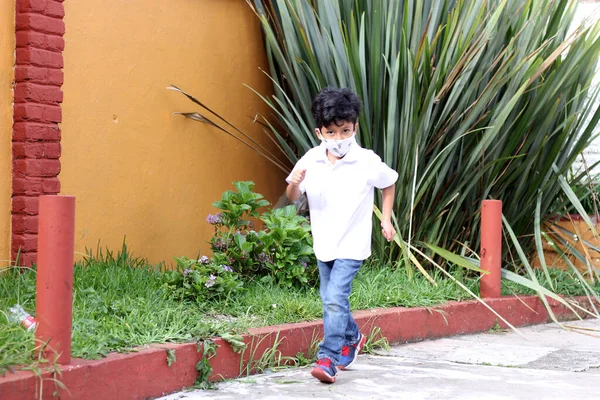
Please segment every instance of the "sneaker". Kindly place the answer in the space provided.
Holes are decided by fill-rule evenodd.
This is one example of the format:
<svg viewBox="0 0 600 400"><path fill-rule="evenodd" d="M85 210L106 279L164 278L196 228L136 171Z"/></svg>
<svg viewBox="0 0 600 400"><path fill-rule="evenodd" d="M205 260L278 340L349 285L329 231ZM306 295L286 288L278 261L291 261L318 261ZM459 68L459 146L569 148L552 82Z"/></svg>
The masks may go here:
<svg viewBox="0 0 600 400"><path fill-rule="evenodd" d="M358 341L354 344L349 346L343 346L341 352L340 362L337 368L342 370L347 369L353 364L362 348L366 342L366 338L363 334L359 333L359 337Z"/></svg>
<svg viewBox="0 0 600 400"><path fill-rule="evenodd" d="M320 381L324 383L334 383L336 380L336 375L337 371L335 367L332 365L332 361L328 358L320 358L316 363L316 365L311 372L311 375L316 378Z"/></svg>

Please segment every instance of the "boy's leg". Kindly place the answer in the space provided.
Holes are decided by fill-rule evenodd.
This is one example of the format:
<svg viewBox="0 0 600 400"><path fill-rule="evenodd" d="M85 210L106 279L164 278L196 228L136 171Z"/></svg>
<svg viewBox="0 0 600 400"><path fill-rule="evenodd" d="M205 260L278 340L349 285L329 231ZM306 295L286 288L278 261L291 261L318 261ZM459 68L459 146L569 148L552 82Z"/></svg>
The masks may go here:
<svg viewBox="0 0 600 400"><path fill-rule="evenodd" d="M323 303L324 301L325 295L329 281L331 272L334 262L335 261L324 262L317 260L319 270L320 286L320 296Z"/></svg>
<svg viewBox="0 0 600 400"><path fill-rule="evenodd" d="M356 343L358 339L359 335L359 330L358 326L353 318L351 313L349 313L348 317L347 328L346 326L344 345L348 346Z"/></svg>
<svg viewBox="0 0 600 400"><path fill-rule="evenodd" d="M335 364L333 364L331 359L327 358L319 358L311 373L314 377L325 383L334 383L336 379L335 377L337 372ZM320 294L323 304L325 304L326 293L330 278L330 275L333 267L334 261L324 262L318 260L320 283Z"/></svg>
<svg viewBox="0 0 600 400"><path fill-rule="evenodd" d="M360 260L341 259L337 259L333 261L333 266L329 272L329 279L326 289L322 294L324 313L324 340L319 346L318 358L329 358L336 366L339 362L340 354L346 338L347 328L351 318L348 298L350 294L353 280L362 263ZM353 320L349 330L358 332L358 328Z"/></svg>
<svg viewBox="0 0 600 400"><path fill-rule="evenodd" d="M343 370L350 368L356 360L358 355L366 343L366 337L362 334L360 332L356 323L350 313L346 332L344 346L342 347L340 359L336 368Z"/></svg>

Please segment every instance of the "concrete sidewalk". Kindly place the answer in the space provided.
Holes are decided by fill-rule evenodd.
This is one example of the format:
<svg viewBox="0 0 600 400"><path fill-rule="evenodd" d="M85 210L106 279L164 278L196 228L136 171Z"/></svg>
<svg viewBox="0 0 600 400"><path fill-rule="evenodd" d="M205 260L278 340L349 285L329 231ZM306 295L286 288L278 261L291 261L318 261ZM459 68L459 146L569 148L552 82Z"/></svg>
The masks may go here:
<svg viewBox="0 0 600 400"><path fill-rule="evenodd" d="M217 400L250 399L433 399L453 400L558 399L600 400L600 319L564 323L568 326L593 329L586 332L594 337L561 329L555 324L533 326L520 329L526 339L511 331L460 336L403 345L394 345L389 352L383 352L378 355L361 355L351 370L338 372L336 384L321 384L310 375L310 367L291 369L270 374L258 375L219 383L217 391L184 391L160 398L163 400L189 400L209 398Z"/></svg>

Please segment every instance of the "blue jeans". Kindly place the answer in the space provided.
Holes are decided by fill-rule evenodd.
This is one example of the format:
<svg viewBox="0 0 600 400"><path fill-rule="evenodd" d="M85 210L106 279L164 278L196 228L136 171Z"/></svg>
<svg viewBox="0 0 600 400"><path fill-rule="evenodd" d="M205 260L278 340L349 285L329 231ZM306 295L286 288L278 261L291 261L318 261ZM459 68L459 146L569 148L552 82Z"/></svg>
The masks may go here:
<svg viewBox="0 0 600 400"><path fill-rule="evenodd" d="M362 260L340 259L326 262L318 261L320 280L320 293L323 305L324 315L324 340L319 345L318 358L330 358L334 365L338 365L342 346L354 344L358 338L359 329L350 312L349 296L352 288L352 281L362 264Z"/></svg>

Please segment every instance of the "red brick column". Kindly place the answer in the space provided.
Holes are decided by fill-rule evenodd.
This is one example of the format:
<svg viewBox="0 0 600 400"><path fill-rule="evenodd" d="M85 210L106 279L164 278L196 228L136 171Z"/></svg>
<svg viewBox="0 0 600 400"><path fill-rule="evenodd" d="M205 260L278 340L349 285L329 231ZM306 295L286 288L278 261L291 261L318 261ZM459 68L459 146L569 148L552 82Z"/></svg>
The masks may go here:
<svg viewBox="0 0 600 400"><path fill-rule="evenodd" d="M29 266L36 262L37 244L38 196L42 194L57 194L60 190L60 183L57 177L60 171L61 135L58 124L63 119L60 104L63 100L63 94L60 88L63 82L63 57L65 25L63 21L64 11L63 0L16 0L16 53L14 103L13 148L12 225L12 257L14 261L20 249L21 253L20 265Z"/></svg>

